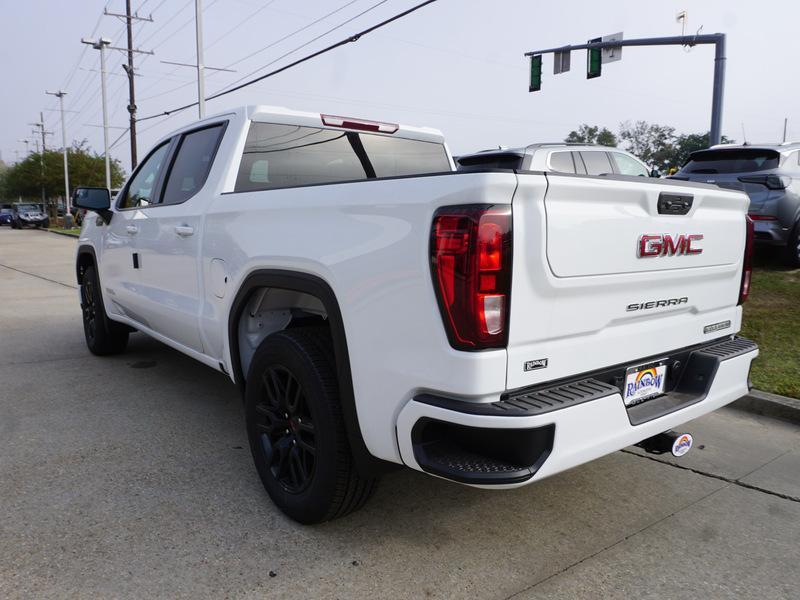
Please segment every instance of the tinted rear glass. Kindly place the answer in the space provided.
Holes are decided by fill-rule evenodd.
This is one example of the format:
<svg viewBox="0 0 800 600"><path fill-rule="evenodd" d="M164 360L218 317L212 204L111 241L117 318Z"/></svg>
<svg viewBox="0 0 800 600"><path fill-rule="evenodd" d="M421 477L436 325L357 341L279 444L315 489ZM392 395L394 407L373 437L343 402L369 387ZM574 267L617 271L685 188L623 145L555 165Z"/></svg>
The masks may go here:
<svg viewBox="0 0 800 600"><path fill-rule="evenodd" d="M773 150L755 149L734 149L729 150L707 150L693 153L688 163L681 169L682 173L716 174L723 173L741 173L773 169L778 167L779 153Z"/></svg>
<svg viewBox="0 0 800 600"><path fill-rule="evenodd" d="M387 177L451 171L450 164L443 144L323 128L253 122L250 127L237 178L235 191L251 191Z"/></svg>
<svg viewBox="0 0 800 600"><path fill-rule="evenodd" d="M459 171L483 171L497 169L521 169L524 157L513 153L491 152L465 156L457 159Z"/></svg>
<svg viewBox="0 0 800 600"><path fill-rule="evenodd" d="M190 198L205 184L223 128L221 124L215 126L188 133L182 139L167 180L162 202L168 204L180 203Z"/></svg>
<svg viewBox="0 0 800 600"><path fill-rule="evenodd" d="M582 151L580 154L584 161L588 175L600 175L613 173L613 168L605 151Z"/></svg>
<svg viewBox="0 0 800 600"><path fill-rule="evenodd" d="M576 173L571 152L552 152L549 160L550 164L550 168L552 171L566 173Z"/></svg>

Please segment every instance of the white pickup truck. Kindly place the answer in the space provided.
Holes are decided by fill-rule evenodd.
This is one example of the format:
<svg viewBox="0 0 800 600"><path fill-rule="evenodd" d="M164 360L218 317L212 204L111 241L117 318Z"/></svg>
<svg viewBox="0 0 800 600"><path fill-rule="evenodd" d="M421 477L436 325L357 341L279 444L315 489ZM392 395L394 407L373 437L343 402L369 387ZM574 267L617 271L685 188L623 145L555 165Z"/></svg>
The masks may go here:
<svg viewBox="0 0 800 600"><path fill-rule="evenodd" d="M285 513L300 522L315 523L341 516L363 505L386 466L402 465L460 483L497 489L522 486L638 442L657 450L659 435L747 394L749 366L759 351L754 343L736 336L749 286L751 237L746 195L708 185L634 177L545 173L494 165L457 172L442 135L435 130L259 106L219 114L174 132L155 146L114 199L102 188L78 188L74 205L95 211L83 224L76 264L87 346L98 356L124 351L130 332L141 331L227 375L242 391L252 458L268 494ZM666 436L677 455L689 448L690 436Z"/></svg>

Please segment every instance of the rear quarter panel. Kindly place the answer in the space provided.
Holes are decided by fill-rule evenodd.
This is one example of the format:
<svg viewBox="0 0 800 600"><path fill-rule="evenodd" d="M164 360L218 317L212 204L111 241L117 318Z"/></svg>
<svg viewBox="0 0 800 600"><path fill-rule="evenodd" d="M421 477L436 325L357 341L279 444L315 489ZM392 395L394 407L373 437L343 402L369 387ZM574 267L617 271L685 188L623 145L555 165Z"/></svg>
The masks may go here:
<svg viewBox="0 0 800 600"><path fill-rule="evenodd" d="M399 462L394 429L396 418L404 403L421 390L435 390L477 398L499 393L505 388L506 350L471 353L453 351L447 340L433 289L428 256L432 214L439 206L478 203L509 204L517 182L513 173L456 173L439 175L381 180L218 195L206 214L202 253L203 270L207 272L213 259L223 259L229 278L228 290L221 300L206 289L201 321L204 339L231 371L226 325L231 301L249 273L262 268L285 269L320 276L336 293L344 322L361 433L370 452L377 457Z"/></svg>

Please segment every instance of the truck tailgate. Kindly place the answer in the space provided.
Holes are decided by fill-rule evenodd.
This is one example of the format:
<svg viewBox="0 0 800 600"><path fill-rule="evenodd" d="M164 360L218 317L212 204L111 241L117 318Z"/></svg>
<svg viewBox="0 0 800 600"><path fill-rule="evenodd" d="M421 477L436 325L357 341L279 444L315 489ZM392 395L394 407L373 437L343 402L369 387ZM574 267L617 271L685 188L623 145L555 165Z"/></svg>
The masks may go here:
<svg viewBox="0 0 800 600"><path fill-rule="evenodd" d="M513 202L514 252L509 337L507 387L511 389L571 376L664 353L735 333L739 329L741 309L737 306L746 236L747 195L710 186L630 178L521 174ZM663 201L677 198L692 200L686 214L664 214Z"/></svg>

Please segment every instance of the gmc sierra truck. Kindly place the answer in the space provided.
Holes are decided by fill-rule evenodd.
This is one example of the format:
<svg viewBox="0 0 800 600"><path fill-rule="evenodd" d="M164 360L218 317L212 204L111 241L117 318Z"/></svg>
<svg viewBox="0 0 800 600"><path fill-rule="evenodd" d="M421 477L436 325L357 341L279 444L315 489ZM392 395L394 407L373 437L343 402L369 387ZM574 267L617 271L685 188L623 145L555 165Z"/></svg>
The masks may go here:
<svg viewBox="0 0 800 600"><path fill-rule="evenodd" d="M746 395L756 344L737 336L749 287L752 225L747 218L747 195L709 185L635 177L548 173L525 170L525 160L457 171L442 135L437 130L258 106L217 115L180 129L157 143L113 200L105 188L78 188L74 206L94 211L85 220L78 245L76 265L86 342L92 353L106 355L123 351L132 331L143 332L228 376L241 390L254 465L270 497L290 518L312 524L344 515L364 504L387 466L401 465L463 484L496 489L526 485L633 444L681 454L691 446L691 436L668 433L680 425Z"/></svg>

